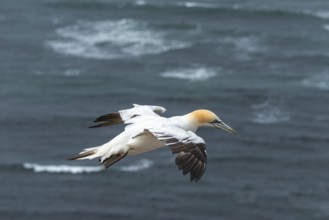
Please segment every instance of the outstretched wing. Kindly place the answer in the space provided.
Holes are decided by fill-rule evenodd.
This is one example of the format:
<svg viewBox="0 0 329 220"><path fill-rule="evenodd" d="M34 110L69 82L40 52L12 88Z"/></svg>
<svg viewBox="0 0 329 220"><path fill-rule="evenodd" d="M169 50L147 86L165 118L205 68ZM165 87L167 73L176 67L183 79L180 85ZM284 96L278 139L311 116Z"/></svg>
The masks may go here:
<svg viewBox="0 0 329 220"><path fill-rule="evenodd" d="M207 159L206 148L204 140L191 131L186 131L176 127L171 129L162 129L158 131L152 129L148 129L143 132L151 132L157 139L161 141L170 148L173 154L177 154L175 161L178 169L183 171L183 176L190 172L190 180L196 182L200 180L205 171L207 163Z"/></svg>
<svg viewBox="0 0 329 220"><path fill-rule="evenodd" d="M123 123L128 124L131 119L140 117L141 116L158 116L157 112L158 113L163 113L167 110L166 109L160 106L156 106L140 105L134 104L132 109L121 110L118 112L111 113L100 116L93 121L98 124L88 127L91 128L102 127L114 125Z"/></svg>

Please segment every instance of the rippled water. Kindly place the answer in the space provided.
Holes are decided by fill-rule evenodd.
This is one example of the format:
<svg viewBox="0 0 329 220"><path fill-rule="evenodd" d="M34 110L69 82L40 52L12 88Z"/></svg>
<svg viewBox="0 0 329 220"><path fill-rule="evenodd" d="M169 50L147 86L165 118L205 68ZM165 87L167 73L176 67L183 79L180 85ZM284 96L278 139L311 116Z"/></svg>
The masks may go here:
<svg viewBox="0 0 329 220"><path fill-rule="evenodd" d="M238 220L273 219L328 220L328 148L329 32L329 4L328 0L248 1L184 1L166 0L142 1L122 0L118 1L100 0L33 0L26 4L16 1L4 0L0 8L0 108L0 134L1 140L0 169L1 187L0 214L3 219L181 219L223 219ZM208 161L207 170L200 182L193 184L176 169L174 157L168 148L133 157L126 158L108 169L101 168L97 160L87 161L69 161L65 159L84 148L98 146L106 142L122 131L123 126L95 129L86 129L97 116L131 107L132 103L166 106L165 116L180 115L199 108L208 108L219 114L222 120L239 132L234 136L208 128L200 129L198 133L207 143Z"/></svg>

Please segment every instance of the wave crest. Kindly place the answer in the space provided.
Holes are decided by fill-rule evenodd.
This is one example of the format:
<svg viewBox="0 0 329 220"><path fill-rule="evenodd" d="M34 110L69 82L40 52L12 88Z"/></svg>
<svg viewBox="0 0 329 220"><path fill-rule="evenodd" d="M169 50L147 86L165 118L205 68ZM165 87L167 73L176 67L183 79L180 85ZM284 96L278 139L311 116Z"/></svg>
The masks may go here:
<svg viewBox="0 0 329 220"><path fill-rule="evenodd" d="M324 19L329 19L329 11L319 11L313 14L316 15L314 16Z"/></svg>
<svg viewBox="0 0 329 220"><path fill-rule="evenodd" d="M329 24L325 25L322 27L326 30L329 31Z"/></svg>
<svg viewBox="0 0 329 220"><path fill-rule="evenodd" d="M271 124L285 122L290 120L290 118L289 114L283 111L278 104L276 104L271 101L267 101L265 102L260 104L254 105L251 107L254 109L252 121L255 123L262 124Z"/></svg>
<svg viewBox="0 0 329 220"><path fill-rule="evenodd" d="M304 80L301 82L306 86L316 88L322 90L329 90L329 74L319 74L321 75L317 75Z"/></svg>
<svg viewBox="0 0 329 220"><path fill-rule="evenodd" d="M127 172L136 172L144 170L150 168L154 163L154 161L147 159L143 159L139 161L138 161L135 163L127 166L123 166L119 168L119 170Z"/></svg>
<svg viewBox="0 0 329 220"><path fill-rule="evenodd" d="M99 166L80 166L60 165L44 165L32 163L24 163L23 166L23 168L30 170L32 170L37 173L43 172L52 173L68 173L75 174L88 173L99 172L105 169Z"/></svg>
<svg viewBox="0 0 329 220"><path fill-rule="evenodd" d="M171 78L185 80L194 81L198 81L207 80L216 76L217 74L215 70L216 69L201 67L199 68L180 68L165 72L161 74L162 77L167 78Z"/></svg>
<svg viewBox="0 0 329 220"><path fill-rule="evenodd" d="M214 9L219 7L218 5L209 3L193 2L184 2L182 5L188 8L203 8Z"/></svg>

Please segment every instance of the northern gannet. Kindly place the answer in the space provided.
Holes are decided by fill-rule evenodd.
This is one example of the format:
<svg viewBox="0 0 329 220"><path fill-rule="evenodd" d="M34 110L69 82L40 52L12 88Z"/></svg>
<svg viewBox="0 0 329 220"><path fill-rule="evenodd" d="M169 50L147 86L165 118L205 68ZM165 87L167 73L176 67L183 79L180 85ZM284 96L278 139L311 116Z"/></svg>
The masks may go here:
<svg viewBox="0 0 329 220"><path fill-rule="evenodd" d="M190 172L190 180L195 182L199 180L205 171L207 163L207 158L205 142L203 139L195 134L198 128L204 126L219 128L231 133L236 134L235 130L227 125L215 114L208 110L197 110L182 116L175 116L168 118L162 117L158 114L166 112L165 108L158 106L139 105L134 104L132 108L100 116L93 122L98 123L90 128L109 126L122 123L126 125L125 130L108 142L98 147L87 148L74 157L68 159L75 160L92 159L100 157L100 161L106 169L126 156L136 155L160 148L166 146L170 148L173 154L177 154L175 161L179 169L182 170L184 175Z"/></svg>

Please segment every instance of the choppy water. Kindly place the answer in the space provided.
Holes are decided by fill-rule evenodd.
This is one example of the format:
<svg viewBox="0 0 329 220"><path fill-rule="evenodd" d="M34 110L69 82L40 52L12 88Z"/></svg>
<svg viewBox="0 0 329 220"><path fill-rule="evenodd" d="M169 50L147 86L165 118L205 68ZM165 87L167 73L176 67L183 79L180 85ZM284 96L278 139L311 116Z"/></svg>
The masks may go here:
<svg viewBox="0 0 329 220"><path fill-rule="evenodd" d="M252 220L256 219L319 220L329 219L329 143L329 103L329 2L325 0L262 1L258 0L189 1L159 0L150 1L68 0L35 0L26 2L3 0L0 9L0 134L1 140L0 151L0 215L4 219L207 219ZM207 142L209 163L205 174L200 182L193 184L175 168L173 155L166 149L126 159L106 170L99 167L97 161L66 161L65 159L83 148L101 145L121 131L122 126L99 129L85 129L96 116L128 107L133 103L161 105L167 108L166 116L184 114L197 108L208 108L218 113L225 122L235 128L239 134L234 136L209 129L202 129L198 132Z"/></svg>

